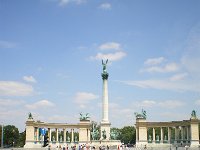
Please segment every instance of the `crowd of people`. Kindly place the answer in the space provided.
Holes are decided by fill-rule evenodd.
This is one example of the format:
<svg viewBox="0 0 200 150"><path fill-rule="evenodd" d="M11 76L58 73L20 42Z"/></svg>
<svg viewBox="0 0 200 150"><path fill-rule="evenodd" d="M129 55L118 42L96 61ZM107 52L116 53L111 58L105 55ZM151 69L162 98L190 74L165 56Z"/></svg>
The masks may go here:
<svg viewBox="0 0 200 150"><path fill-rule="evenodd" d="M78 145L77 147L77 145L69 146L67 143L66 147L64 144L63 148L61 145L56 147L56 149L56 150L109 150L114 148L112 146L110 149L109 145L105 146L98 146L100 147L91 146L87 144ZM116 150L129 150L129 147L126 145L118 145L116 148ZM55 148L52 148L50 144L48 147L48 150L52 150L55 149Z"/></svg>

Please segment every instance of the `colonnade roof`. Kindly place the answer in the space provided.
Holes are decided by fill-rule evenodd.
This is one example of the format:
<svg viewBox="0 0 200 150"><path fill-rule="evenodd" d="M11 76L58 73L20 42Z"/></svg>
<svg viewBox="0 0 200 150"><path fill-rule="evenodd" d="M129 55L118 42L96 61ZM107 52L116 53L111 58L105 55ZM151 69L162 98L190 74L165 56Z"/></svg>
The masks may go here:
<svg viewBox="0 0 200 150"><path fill-rule="evenodd" d="M80 122L76 124L60 123L47 123L39 121L35 122L36 121L28 121L27 120L26 125L35 127L46 128L53 128L53 129L57 128L64 129L71 128L71 129L75 128L79 129L80 128L90 128L90 121L81 122L80 120Z"/></svg>
<svg viewBox="0 0 200 150"><path fill-rule="evenodd" d="M184 126L188 126L190 125L192 121L199 122L200 124L200 120L196 119L194 120L188 120L178 121L164 122L144 122L146 121L140 122L136 122L136 126L144 126L149 128L164 127L173 127Z"/></svg>

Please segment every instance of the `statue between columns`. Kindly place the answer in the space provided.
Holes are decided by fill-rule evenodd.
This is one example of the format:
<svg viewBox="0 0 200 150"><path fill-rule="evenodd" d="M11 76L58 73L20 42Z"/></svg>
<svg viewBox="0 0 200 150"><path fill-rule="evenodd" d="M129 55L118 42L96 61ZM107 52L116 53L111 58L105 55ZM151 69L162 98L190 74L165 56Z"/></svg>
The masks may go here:
<svg viewBox="0 0 200 150"><path fill-rule="evenodd" d="M105 128L102 132L103 141L104 140L106 139L106 133Z"/></svg>

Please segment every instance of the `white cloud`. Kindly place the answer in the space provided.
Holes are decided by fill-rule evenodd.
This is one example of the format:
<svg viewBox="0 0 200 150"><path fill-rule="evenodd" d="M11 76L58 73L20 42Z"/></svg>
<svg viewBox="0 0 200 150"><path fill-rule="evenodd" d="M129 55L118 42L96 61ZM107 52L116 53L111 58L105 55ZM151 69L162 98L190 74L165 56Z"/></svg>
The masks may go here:
<svg viewBox="0 0 200 150"><path fill-rule="evenodd" d="M26 108L31 109L42 109L40 108L45 109L46 108L55 106L55 104L47 100L42 100L40 101L39 101L35 103L31 104L27 104L26 107Z"/></svg>
<svg viewBox="0 0 200 150"><path fill-rule="evenodd" d="M134 106L137 106L139 108L144 108L157 107L161 107L171 109L184 106L185 104L186 103L176 100L170 100L162 101L146 100L142 100L144 101L139 101L134 103Z"/></svg>
<svg viewBox="0 0 200 150"><path fill-rule="evenodd" d="M0 96L27 96L32 95L34 90L33 91L33 87L27 84L22 83L13 81L0 81Z"/></svg>
<svg viewBox="0 0 200 150"><path fill-rule="evenodd" d="M176 100L170 100L166 101L163 101L158 103L158 107L159 106L166 108L170 108L171 109L184 106L185 104L186 103Z"/></svg>
<svg viewBox="0 0 200 150"><path fill-rule="evenodd" d="M109 3L103 3L98 7L101 9L106 10L110 10L111 8L111 4Z"/></svg>
<svg viewBox="0 0 200 150"><path fill-rule="evenodd" d="M24 80L28 82L35 83L37 82L35 78L32 76L24 76L23 79Z"/></svg>
<svg viewBox="0 0 200 150"><path fill-rule="evenodd" d="M145 101L137 102L136 101L136 106L140 108L154 107L153 106L157 103L155 101L149 100L143 100Z"/></svg>
<svg viewBox="0 0 200 150"><path fill-rule="evenodd" d="M162 73L175 72L179 70L180 69L178 65L179 64L173 63L169 63L164 66L153 66L146 68L142 69L141 72L145 72L154 73L155 72Z"/></svg>
<svg viewBox="0 0 200 150"><path fill-rule="evenodd" d="M200 68L199 70L200 58L199 60L200 56L200 23L199 23L193 27L192 28L189 34L187 42L185 45L187 45L181 59L181 62L184 68L189 72L191 76L199 81L200 77Z"/></svg>
<svg viewBox="0 0 200 150"><path fill-rule="evenodd" d="M103 60L101 59L106 60L107 59L111 61L116 61L120 60L127 55L125 52L119 51L121 52L109 53L106 54L102 53L98 53L96 54L98 55L89 57L93 60Z"/></svg>
<svg viewBox="0 0 200 150"><path fill-rule="evenodd" d="M159 116L162 116L160 117L165 119L162 121L168 121L166 120L173 121L171 120L173 117L173 120L185 120L185 118L189 118L190 117L186 114L182 113L176 113L176 116L174 112L163 112L159 113Z"/></svg>
<svg viewBox="0 0 200 150"><path fill-rule="evenodd" d="M0 106L7 106L5 107L9 106L7 107L11 106L14 106L24 104L24 101L22 100L18 100L4 99L0 99Z"/></svg>
<svg viewBox="0 0 200 150"><path fill-rule="evenodd" d="M159 57L157 58L151 58L147 59L144 63L146 65L156 65L160 64L166 60L164 57Z"/></svg>
<svg viewBox="0 0 200 150"><path fill-rule="evenodd" d="M142 88L149 88L161 90L167 90L178 91L182 92L185 91L189 91L200 92L200 88L199 84L191 81L187 81L177 82L171 81L167 79L160 80L158 79L152 79L148 80L144 80L128 81L118 81L125 84Z"/></svg>
<svg viewBox="0 0 200 150"><path fill-rule="evenodd" d="M113 42L107 42L109 43L105 43L99 46L98 48L101 50L120 50L121 49L121 45L119 43Z"/></svg>
<svg viewBox="0 0 200 150"><path fill-rule="evenodd" d="M200 100L196 100L195 103L196 105L200 106Z"/></svg>
<svg viewBox="0 0 200 150"><path fill-rule="evenodd" d="M120 60L126 56L127 54L122 50L121 45L120 43L112 42L106 42L108 43L104 43L98 46L97 49L103 51L98 53L94 56L90 56L90 59L93 60L102 60L102 59L104 60L108 59L110 61L116 61ZM112 51L111 52L107 52L108 51ZM102 52L105 51L106 51L106 52Z"/></svg>
<svg viewBox="0 0 200 150"><path fill-rule="evenodd" d="M176 74L171 77L170 78L171 81L177 81L185 79L186 76L187 78L188 74L189 73L178 73L180 74Z"/></svg>
<svg viewBox="0 0 200 150"><path fill-rule="evenodd" d="M64 6L70 3L73 3L78 4L78 5L86 2L86 0L58 0L59 2L59 6Z"/></svg>
<svg viewBox="0 0 200 150"><path fill-rule="evenodd" d="M16 43L14 43L7 41L0 41L0 48L7 48L5 49L10 48L15 48L16 47Z"/></svg>
<svg viewBox="0 0 200 150"><path fill-rule="evenodd" d="M115 127L122 127L127 125L131 125L133 124L133 120L132 122L134 112L135 112L133 108L129 108L129 106L125 107L117 103L115 103L111 102L110 104L109 102L109 115L110 113L109 120L113 123L111 124L115 124ZM127 117L124 117L125 116Z"/></svg>
<svg viewBox="0 0 200 150"><path fill-rule="evenodd" d="M99 96L92 93L84 92L77 92L74 99L75 99L75 103L77 103L81 108L85 108L85 106L89 103L90 103L91 100L95 100L95 99L99 98Z"/></svg>
<svg viewBox="0 0 200 150"><path fill-rule="evenodd" d="M54 115L56 114L52 115L47 117L44 117L48 119L45 121L54 122L52 123L59 122L63 122L64 120L64 123L73 123L77 122L78 119L79 118L70 114L70 115L63 116L65 115Z"/></svg>

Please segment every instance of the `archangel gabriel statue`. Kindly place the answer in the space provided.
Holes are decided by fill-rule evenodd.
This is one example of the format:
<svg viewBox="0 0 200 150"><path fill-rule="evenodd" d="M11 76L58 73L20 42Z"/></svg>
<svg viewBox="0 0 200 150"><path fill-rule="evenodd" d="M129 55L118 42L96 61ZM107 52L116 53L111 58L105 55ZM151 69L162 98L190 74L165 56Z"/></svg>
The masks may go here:
<svg viewBox="0 0 200 150"><path fill-rule="evenodd" d="M108 58L105 62L102 60L103 69L103 73L107 73L106 67L108 66L106 66L108 62Z"/></svg>

